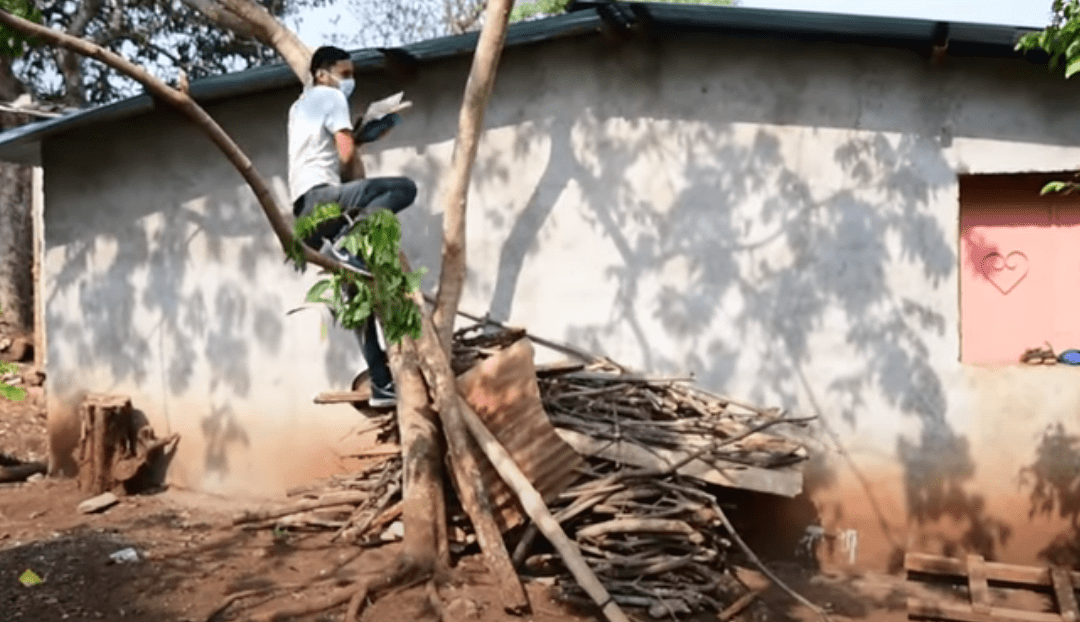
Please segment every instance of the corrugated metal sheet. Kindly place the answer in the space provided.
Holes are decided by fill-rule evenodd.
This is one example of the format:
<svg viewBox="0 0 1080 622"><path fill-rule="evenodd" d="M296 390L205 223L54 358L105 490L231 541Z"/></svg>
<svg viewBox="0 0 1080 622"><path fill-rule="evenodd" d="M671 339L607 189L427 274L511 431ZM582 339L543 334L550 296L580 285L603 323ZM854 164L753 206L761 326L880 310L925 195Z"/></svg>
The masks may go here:
<svg viewBox="0 0 1080 622"><path fill-rule="evenodd" d="M485 360L458 378L458 383L467 401L492 433L507 450L544 499L549 501L579 478L577 470L585 464L583 458L559 437L543 408L533 362L533 348L528 339L521 339L501 352ZM521 523L523 515L516 497L505 484L490 463L483 457L481 468L483 482L491 497L496 520L504 531Z"/></svg>

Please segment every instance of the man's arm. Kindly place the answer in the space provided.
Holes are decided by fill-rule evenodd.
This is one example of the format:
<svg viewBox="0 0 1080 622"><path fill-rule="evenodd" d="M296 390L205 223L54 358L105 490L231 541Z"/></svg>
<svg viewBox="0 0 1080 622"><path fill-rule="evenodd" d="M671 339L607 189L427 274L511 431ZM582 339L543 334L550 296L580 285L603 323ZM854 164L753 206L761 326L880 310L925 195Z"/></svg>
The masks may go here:
<svg viewBox="0 0 1080 622"><path fill-rule="evenodd" d="M341 130L335 133L335 140L341 162L341 169L340 174L343 183L359 179L363 179L366 175L360 152L360 146L354 142L351 130Z"/></svg>

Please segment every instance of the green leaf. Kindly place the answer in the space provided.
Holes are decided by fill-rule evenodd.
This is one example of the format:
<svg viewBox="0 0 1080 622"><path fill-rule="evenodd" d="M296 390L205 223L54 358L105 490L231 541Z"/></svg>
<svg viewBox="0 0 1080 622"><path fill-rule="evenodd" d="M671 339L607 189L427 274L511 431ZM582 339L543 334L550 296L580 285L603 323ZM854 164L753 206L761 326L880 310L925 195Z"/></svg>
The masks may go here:
<svg viewBox="0 0 1080 622"><path fill-rule="evenodd" d="M1071 76L1080 71L1080 56L1078 56L1069 60L1065 71L1065 75L1066 79L1070 78Z"/></svg>
<svg viewBox="0 0 1080 622"><path fill-rule="evenodd" d="M1053 181L1046 184L1042 189L1040 193L1042 195L1059 192L1066 190L1074 185L1069 182Z"/></svg>
<svg viewBox="0 0 1080 622"><path fill-rule="evenodd" d="M356 229L352 230L345 237L343 241L343 247L347 252L360 257L361 237Z"/></svg>
<svg viewBox="0 0 1080 622"><path fill-rule="evenodd" d="M0 396L12 401L21 401L25 399L26 395L26 391L23 389L18 387L14 387L6 384L0 383Z"/></svg>
<svg viewBox="0 0 1080 622"><path fill-rule="evenodd" d="M425 268L421 268L407 275L406 276L406 293L412 293L420 289L421 282L426 270Z"/></svg>
<svg viewBox="0 0 1080 622"><path fill-rule="evenodd" d="M328 289L332 286L332 279L325 279L315 283L309 290L306 297L306 301L310 303L320 303L324 302L329 303L329 299L325 298L324 295Z"/></svg>
<svg viewBox="0 0 1080 622"><path fill-rule="evenodd" d="M424 268L408 275L403 272L398 258L401 230L400 223L390 210L379 210L358 223L344 238L343 247L365 259L374 277L374 282L344 270L335 271L331 277L315 284L308 293L308 301L326 304L338 324L347 329L358 329L374 314L379 315L388 343L399 343L404 336L419 337L422 324L419 307L407 296L419 287ZM312 217L299 225L306 228L328 217L337 217L337 206L318 206Z"/></svg>

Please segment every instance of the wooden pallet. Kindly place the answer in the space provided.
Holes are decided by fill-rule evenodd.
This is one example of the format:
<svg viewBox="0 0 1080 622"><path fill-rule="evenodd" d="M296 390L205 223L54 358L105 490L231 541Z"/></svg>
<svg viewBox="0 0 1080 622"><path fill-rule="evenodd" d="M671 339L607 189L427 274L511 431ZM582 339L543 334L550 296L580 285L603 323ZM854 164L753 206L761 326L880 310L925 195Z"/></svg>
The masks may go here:
<svg viewBox="0 0 1080 622"><path fill-rule="evenodd" d="M967 579L971 604L961 604L947 600L909 596L907 603L909 618L965 622L1080 622L1080 615L1075 592L1080 583L1080 573L1059 567L1045 567L1023 566L985 561L981 555L968 555L966 560L954 559L918 553L907 553L905 557L905 568L908 572ZM1018 586L1024 589L1041 591L1051 587L1059 613L1030 611L991 606L990 583Z"/></svg>

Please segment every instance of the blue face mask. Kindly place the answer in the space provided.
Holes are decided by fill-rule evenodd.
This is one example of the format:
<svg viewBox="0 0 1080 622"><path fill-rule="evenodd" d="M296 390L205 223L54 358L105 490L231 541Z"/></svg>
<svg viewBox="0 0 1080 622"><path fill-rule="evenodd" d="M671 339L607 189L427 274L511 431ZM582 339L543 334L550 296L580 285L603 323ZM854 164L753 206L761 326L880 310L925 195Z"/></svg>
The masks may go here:
<svg viewBox="0 0 1080 622"><path fill-rule="evenodd" d="M339 88L344 94L347 99L351 96L355 86L355 80L351 78L340 80L339 84Z"/></svg>

